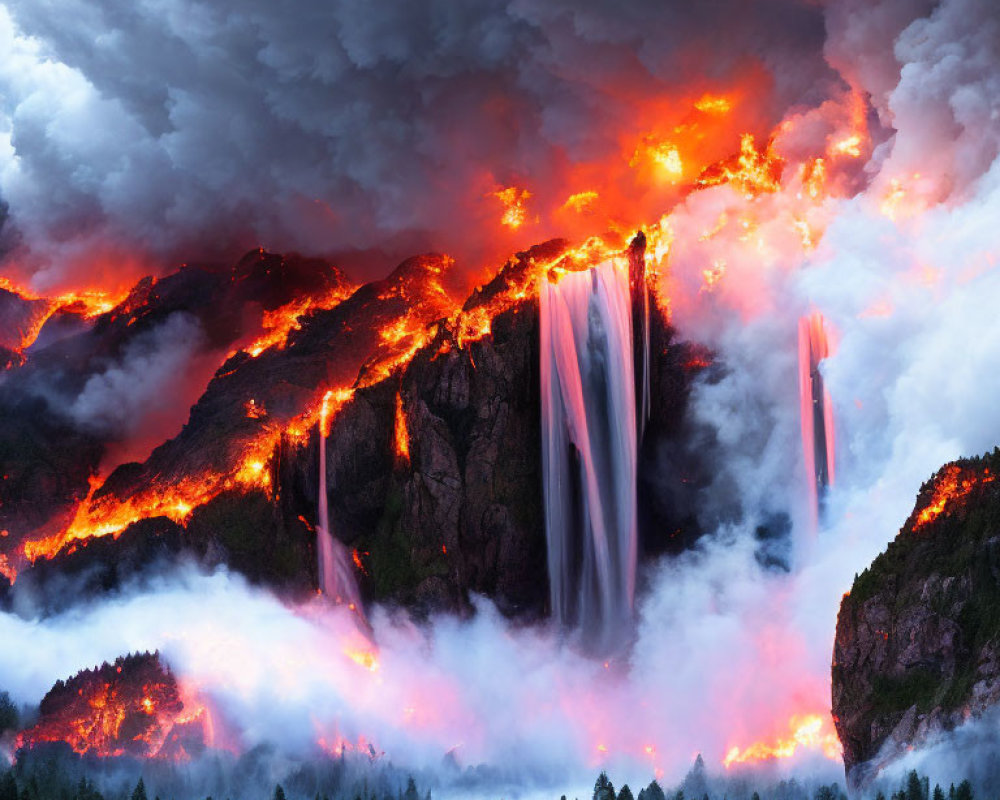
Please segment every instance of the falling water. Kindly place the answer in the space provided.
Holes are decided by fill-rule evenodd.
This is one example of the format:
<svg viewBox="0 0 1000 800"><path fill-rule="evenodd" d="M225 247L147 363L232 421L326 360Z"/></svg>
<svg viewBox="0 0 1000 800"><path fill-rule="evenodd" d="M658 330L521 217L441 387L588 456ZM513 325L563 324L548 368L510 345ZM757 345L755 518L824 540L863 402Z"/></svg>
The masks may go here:
<svg viewBox="0 0 1000 800"><path fill-rule="evenodd" d="M818 312L800 320L799 331L799 378L802 437L806 471L809 482L810 504L815 524L822 516L827 489L834 483L835 471L835 441L831 398L825 388L819 365L829 354L829 346L824 319Z"/></svg>
<svg viewBox="0 0 1000 800"><path fill-rule="evenodd" d="M320 436L319 467L319 500L317 534L318 567L320 588L324 596L336 604L345 604L363 620L363 613L359 590L345 546L330 533L327 487L326 456L326 444L329 431L330 401L334 393L328 392L324 397L319 426Z"/></svg>
<svg viewBox="0 0 1000 800"><path fill-rule="evenodd" d="M546 527L552 616L564 626L577 629L585 647L606 653L625 643L630 635L637 550L636 511L636 414L631 309L627 271L611 260L588 272L568 273L555 282L544 281L540 294L543 463Z"/></svg>

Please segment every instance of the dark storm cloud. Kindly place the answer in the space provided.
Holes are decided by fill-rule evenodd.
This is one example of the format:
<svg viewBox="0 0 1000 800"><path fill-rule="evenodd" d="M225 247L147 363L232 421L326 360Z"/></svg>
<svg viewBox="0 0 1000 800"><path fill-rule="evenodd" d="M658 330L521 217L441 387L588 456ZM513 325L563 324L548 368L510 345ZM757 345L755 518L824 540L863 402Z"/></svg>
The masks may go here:
<svg viewBox="0 0 1000 800"><path fill-rule="evenodd" d="M439 248L464 247L461 230L472 230L484 213L483 193L510 175L531 175L538 184L554 179L555 164L614 153L616 120L630 118L639 99L699 79L733 80L752 57L773 74L775 94L756 99L775 120L788 104L813 99L831 78L822 58L823 12L811 4L781 0L750 4L737 0L691 3L524 2L309 2L162 0L9 0L0 6L0 44L9 55L0 70L0 190L37 261L60 261L100 243L163 257L188 256L253 244L321 252L378 246L396 236L421 232Z"/></svg>

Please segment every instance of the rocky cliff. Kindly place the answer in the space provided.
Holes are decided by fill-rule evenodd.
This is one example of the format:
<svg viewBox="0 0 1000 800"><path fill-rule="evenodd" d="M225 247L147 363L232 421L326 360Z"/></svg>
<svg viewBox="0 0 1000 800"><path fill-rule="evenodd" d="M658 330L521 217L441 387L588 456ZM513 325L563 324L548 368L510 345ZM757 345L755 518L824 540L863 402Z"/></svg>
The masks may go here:
<svg viewBox="0 0 1000 800"><path fill-rule="evenodd" d="M948 464L921 488L915 508L895 540L855 581L850 593L843 598L838 618L832 673L833 712L851 785L864 785L883 765L933 733L951 728L1000 701L1000 481L1000 450L984 457Z"/></svg>
<svg viewBox="0 0 1000 800"><path fill-rule="evenodd" d="M332 532L351 550L365 599L396 602L418 609L467 608L472 593L489 595L507 614L543 614L548 594L541 492L538 277L574 254L565 241L553 241L516 255L456 311L440 291L439 275L450 266L447 257L429 255L407 260L385 280L363 286L334 307L304 314L283 343L253 354L241 349L217 371L180 434L157 448L145 462L120 466L82 506L98 522L106 509L154 508L113 535L73 540L54 555L21 567L21 583L44 587L74 576L78 589L105 590L152 563L188 552L204 564L227 564L258 582L306 593L316 585L315 529L319 496L319 439L315 408L325 390L339 387L345 396L333 414L327 444L327 481ZM679 434L691 379L702 364L686 345L673 342L673 332L654 300L649 316L651 408L645 436L650 443ZM648 551L662 549L683 525L652 503L644 515ZM644 276L643 239L638 237L631 251L633 276ZM256 468L252 482L232 473L233 464ZM180 504L204 489L205 499L178 514ZM277 259L255 252L248 261ZM188 493L167 501L180 486Z"/></svg>

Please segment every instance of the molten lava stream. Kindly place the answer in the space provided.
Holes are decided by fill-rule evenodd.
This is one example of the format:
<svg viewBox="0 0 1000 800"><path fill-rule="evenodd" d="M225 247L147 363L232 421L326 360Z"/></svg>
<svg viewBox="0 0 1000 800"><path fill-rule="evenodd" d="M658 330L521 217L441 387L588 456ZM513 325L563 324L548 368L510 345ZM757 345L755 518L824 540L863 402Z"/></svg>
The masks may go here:
<svg viewBox="0 0 1000 800"><path fill-rule="evenodd" d="M802 442L813 525L817 526L821 519L826 491L833 485L835 477L835 436L831 396L826 390L820 367L821 362L831 354L825 322L821 314L814 313L799 322L799 383Z"/></svg>

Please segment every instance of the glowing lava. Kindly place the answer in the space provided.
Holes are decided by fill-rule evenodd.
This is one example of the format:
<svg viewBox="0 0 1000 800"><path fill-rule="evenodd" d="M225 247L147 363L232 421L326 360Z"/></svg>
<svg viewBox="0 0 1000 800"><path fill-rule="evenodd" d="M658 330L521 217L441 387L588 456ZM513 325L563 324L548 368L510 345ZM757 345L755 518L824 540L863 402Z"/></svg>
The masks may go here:
<svg viewBox="0 0 1000 800"><path fill-rule="evenodd" d="M791 758L801 751L817 752L834 761L842 759L842 748L828 715L809 714L793 716L789 722L789 735L769 741L759 741L744 747L732 746L723 760L723 764L727 769L735 765Z"/></svg>
<svg viewBox="0 0 1000 800"><path fill-rule="evenodd" d="M933 480L933 491L929 503L918 512L912 526L914 531L931 522L943 514L950 507L961 504L977 486L994 482L996 478L986 467L981 474L973 470L963 470L960 466L952 464L948 466Z"/></svg>

